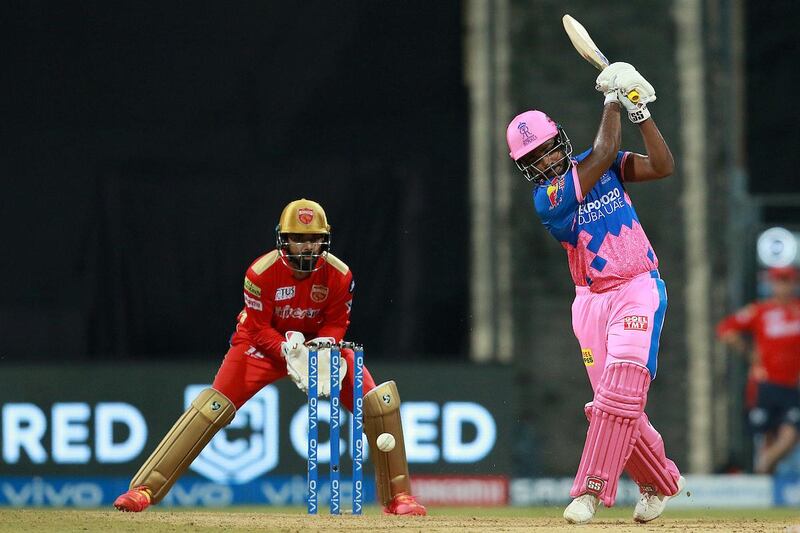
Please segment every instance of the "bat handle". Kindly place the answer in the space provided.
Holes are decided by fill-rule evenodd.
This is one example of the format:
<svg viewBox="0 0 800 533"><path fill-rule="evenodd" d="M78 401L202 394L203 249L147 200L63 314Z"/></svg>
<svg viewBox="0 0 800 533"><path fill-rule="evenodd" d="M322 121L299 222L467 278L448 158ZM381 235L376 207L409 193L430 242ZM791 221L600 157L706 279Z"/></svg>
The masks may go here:
<svg viewBox="0 0 800 533"><path fill-rule="evenodd" d="M631 90L626 96L632 103L636 104L640 101L640 97L639 93L635 90Z"/></svg>

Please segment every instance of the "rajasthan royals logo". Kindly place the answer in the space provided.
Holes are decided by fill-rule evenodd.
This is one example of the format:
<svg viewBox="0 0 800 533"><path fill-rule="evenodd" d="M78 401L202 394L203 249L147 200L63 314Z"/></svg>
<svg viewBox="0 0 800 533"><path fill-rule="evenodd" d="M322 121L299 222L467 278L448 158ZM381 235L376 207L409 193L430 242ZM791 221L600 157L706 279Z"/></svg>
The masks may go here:
<svg viewBox="0 0 800 533"><path fill-rule="evenodd" d="M314 211L309 208L302 208L298 210L298 220L302 223L306 225L310 224L312 222L314 215Z"/></svg>
<svg viewBox="0 0 800 533"><path fill-rule="evenodd" d="M527 145L536 140L537 136L530 131L528 126L526 122L520 122L517 127L519 131L523 138L523 145Z"/></svg>

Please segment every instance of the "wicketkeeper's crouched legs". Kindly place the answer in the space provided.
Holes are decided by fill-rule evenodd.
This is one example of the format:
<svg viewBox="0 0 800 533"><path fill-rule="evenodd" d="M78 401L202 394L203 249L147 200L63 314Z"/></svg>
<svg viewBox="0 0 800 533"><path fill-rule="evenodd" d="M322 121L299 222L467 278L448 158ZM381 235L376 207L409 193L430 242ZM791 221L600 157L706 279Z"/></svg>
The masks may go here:
<svg viewBox="0 0 800 533"><path fill-rule="evenodd" d="M233 420L236 410L234 406L226 396L211 387L201 392L193 401L189 408L177 421L136 474L129 485L131 490L146 486L150 494L150 503L154 504L160 502L178 478L198 455L215 434Z"/></svg>
<svg viewBox="0 0 800 533"><path fill-rule="evenodd" d="M593 401L590 423L580 464L570 495L576 497L586 493L596 495L608 508L614 505L619 478L627 462L640 435L639 422L644 410L651 378L648 369L640 365L632 363L612 363L605 369Z"/></svg>

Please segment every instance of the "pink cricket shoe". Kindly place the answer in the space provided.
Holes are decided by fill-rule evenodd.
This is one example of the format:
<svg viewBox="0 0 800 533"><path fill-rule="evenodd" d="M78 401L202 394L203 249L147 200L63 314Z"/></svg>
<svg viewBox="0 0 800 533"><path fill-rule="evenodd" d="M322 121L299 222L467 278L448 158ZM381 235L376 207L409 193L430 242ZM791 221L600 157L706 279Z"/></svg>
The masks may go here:
<svg viewBox="0 0 800 533"><path fill-rule="evenodd" d="M418 516L426 516L427 512L425 507L416 501L415 497L410 494L402 492L395 495L383 511L384 514Z"/></svg>
<svg viewBox="0 0 800 533"><path fill-rule="evenodd" d="M140 486L129 490L118 497L114 502L114 507L120 511L125 512L139 512L143 511L150 506L151 500L151 494L150 489L145 486Z"/></svg>

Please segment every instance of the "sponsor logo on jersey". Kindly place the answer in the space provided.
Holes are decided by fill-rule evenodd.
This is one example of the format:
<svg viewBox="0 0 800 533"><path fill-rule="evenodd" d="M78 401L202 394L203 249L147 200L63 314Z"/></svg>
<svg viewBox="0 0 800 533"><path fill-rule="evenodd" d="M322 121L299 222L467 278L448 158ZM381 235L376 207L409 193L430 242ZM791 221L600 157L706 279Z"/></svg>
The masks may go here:
<svg viewBox="0 0 800 533"><path fill-rule="evenodd" d="M319 303L324 301L327 299L329 290L327 286L321 285L312 285L311 296L312 300Z"/></svg>
<svg viewBox="0 0 800 533"><path fill-rule="evenodd" d="M251 297L245 292L244 297L246 307L248 307L259 311L263 310L262 302L261 301Z"/></svg>
<svg viewBox="0 0 800 533"><path fill-rule="evenodd" d="M275 295L275 301L281 301L293 298L295 295L295 286L290 286L288 287L282 287L277 289Z"/></svg>
<svg viewBox="0 0 800 533"><path fill-rule="evenodd" d="M564 180L563 176L553 180L548 186L546 190L547 195L550 203L550 209L557 207L561 202L563 198Z"/></svg>
<svg viewBox="0 0 800 533"><path fill-rule="evenodd" d="M625 316L623 319L624 326L624 330L628 330L647 331L648 327L648 316Z"/></svg>
<svg viewBox="0 0 800 533"><path fill-rule="evenodd" d="M302 208L298 210L298 220L302 223L306 225L310 224L312 222L314 215L313 209L309 208Z"/></svg>
<svg viewBox="0 0 800 533"><path fill-rule="evenodd" d="M585 199L579 206L578 215L578 224L581 225L596 221L609 215L612 215L615 211L624 207L625 203L619 188L615 188L594 200Z"/></svg>
<svg viewBox="0 0 800 533"><path fill-rule="evenodd" d="M245 277L244 282L244 289L248 292L257 297L261 297L261 288L252 282L249 278Z"/></svg>
<svg viewBox="0 0 800 533"><path fill-rule="evenodd" d="M274 314L280 318L284 319L289 318L302 319L309 318L313 318L319 315L320 311L319 309L309 309L295 308L287 305L285 306L276 306L274 309Z"/></svg>
<svg viewBox="0 0 800 533"><path fill-rule="evenodd" d="M584 365L588 367L594 365L594 360L592 350L588 348L582 348L581 351Z"/></svg>
<svg viewBox="0 0 800 533"><path fill-rule="evenodd" d="M588 492L596 494L599 494L602 490L606 482L602 479L594 476L590 476L586 478L586 487Z"/></svg>

